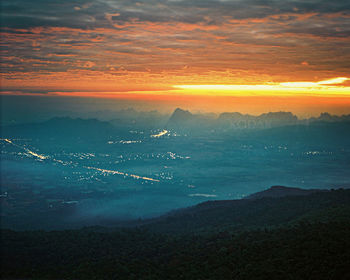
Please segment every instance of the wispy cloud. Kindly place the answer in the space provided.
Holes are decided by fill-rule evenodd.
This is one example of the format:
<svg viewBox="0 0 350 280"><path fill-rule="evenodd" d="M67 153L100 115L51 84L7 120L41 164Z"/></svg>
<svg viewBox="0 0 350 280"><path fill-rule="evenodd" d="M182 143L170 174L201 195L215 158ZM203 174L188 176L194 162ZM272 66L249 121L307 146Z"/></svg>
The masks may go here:
<svg viewBox="0 0 350 280"><path fill-rule="evenodd" d="M122 90L130 84L144 86L152 84L154 88L177 84L253 83L307 80L316 81L329 78L346 76L350 67L350 1L328 1L318 0L304 1L212 0L198 1L192 0L182 1L136 0L120 1L105 0L95 1L73 1L61 0L28 2L24 0L3 0L2 4L1 45L3 84L8 87L14 87L20 83L28 88L39 81L45 80L47 88L56 88L65 80L65 86L75 91L79 83L96 89L103 85L105 91L118 87Z"/></svg>

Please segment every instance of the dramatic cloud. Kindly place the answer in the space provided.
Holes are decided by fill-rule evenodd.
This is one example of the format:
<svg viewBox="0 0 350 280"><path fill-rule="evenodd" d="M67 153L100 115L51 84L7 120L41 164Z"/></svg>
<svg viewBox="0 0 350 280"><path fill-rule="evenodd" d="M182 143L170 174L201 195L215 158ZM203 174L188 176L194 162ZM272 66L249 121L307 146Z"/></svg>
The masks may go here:
<svg viewBox="0 0 350 280"><path fill-rule="evenodd" d="M23 87L29 92L36 89L40 91L63 90L86 90L125 91L128 86L162 88L178 84L261 84L269 82L311 81L348 76L350 65L350 1L332 1L312 0L308 1L214 0L149 0L141 1L127 0L123 1L107 0L92 1L40 0L33 1L19 0L3 0L1 4L1 45L3 85L7 90Z"/></svg>

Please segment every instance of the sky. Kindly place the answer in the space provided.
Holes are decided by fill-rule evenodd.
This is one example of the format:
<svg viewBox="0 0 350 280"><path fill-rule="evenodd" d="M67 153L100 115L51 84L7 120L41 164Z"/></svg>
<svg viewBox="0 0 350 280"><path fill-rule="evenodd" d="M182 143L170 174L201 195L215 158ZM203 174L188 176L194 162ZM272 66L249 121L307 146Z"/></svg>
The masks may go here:
<svg viewBox="0 0 350 280"><path fill-rule="evenodd" d="M299 0L147 0L143 1L125 0L68 1L64 0L1 0L1 91L3 95L34 95L96 97L143 100L158 102L178 102L185 99L185 104L197 105L196 109L219 111L241 110L250 113L272 110L284 110L289 104L290 110L306 114L309 110L316 113L327 110L334 113L350 113L350 2L346 0Z"/></svg>

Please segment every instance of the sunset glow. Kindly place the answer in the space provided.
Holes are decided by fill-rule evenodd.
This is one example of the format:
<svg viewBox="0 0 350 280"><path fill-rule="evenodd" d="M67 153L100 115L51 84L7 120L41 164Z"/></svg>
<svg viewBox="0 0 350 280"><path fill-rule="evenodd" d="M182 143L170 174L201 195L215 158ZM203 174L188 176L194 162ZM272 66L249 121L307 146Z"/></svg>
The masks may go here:
<svg viewBox="0 0 350 280"><path fill-rule="evenodd" d="M191 94L228 95L236 96L255 95L269 96L278 95L285 96L299 94L309 95L332 96L338 95L341 96L350 96L350 87L346 86L342 86L338 85L341 84L348 80L348 78L341 77L318 82L289 82L272 84L258 85L179 85L174 88L184 89L187 94Z"/></svg>
<svg viewBox="0 0 350 280"><path fill-rule="evenodd" d="M75 3L68 1L50 1L43 3L32 3L22 0L2 2L1 95L14 95L77 96L82 97L115 98L138 100L163 97L171 100L176 96L254 96L315 97L314 103L320 103L319 97L350 97L349 66L346 62L350 61L349 10L342 5L314 0L309 3L290 1L275 1L269 4L258 4L253 1L157 1L112 1L104 0L96 2L82 0Z"/></svg>

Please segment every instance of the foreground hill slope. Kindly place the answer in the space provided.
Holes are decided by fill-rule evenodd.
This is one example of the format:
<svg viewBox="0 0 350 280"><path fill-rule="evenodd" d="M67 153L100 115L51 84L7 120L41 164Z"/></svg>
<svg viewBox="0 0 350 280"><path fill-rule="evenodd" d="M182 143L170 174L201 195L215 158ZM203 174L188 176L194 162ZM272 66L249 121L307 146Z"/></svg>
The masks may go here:
<svg viewBox="0 0 350 280"><path fill-rule="evenodd" d="M246 197L248 199L257 199L267 197L277 197L294 196L298 196L307 195L318 192L324 192L329 190L311 189L304 189L293 187L277 186L273 186L268 189L260 192L254 193Z"/></svg>
<svg viewBox="0 0 350 280"><path fill-rule="evenodd" d="M300 220L305 216L311 217L318 216L318 219L331 220L332 217L325 215L320 218L318 212L333 213L330 209L342 209L341 213L345 215L350 211L350 190L331 190L333 191L304 190L296 188L278 187L273 187L268 190L251 195L246 199L234 200L212 201L205 202L192 207L175 211L164 216L150 221L145 227L150 230L158 232L169 233L195 233L220 230L237 230L286 225Z"/></svg>
<svg viewBox="0 0 350 280"><path fill-rule="evenodd" d="M350 212L349 208L350 190L336 190L327 192L319 192L308 195L274 198L248 199L237 201L219 201L209 202L169 215L170 220L165 219L161 225L163 230L168 226L171 232L175 225L179 227L190 225L191 229L213 225L212 230L204 232L194 231L179 235L156 234L147 228L121 229L85 228L80 230L15 232L8 230L1 230L2 246L1 255L2 279L243 279L350 279ZM256 225L255 229L247 230L246 225ZM236 222L240 219L242 227Z"/></svg>

